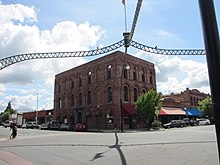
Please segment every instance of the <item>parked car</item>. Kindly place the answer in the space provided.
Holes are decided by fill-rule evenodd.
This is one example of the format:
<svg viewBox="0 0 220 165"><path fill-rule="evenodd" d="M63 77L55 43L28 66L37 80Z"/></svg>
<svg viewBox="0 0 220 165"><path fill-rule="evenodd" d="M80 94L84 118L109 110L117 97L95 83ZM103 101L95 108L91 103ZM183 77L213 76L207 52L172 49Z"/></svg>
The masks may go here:
<svg viewBox="0 0 220 165"><path fill-rule="evenodd" d="M27 124L25 123L24 124L23 123L21 127L22 129L27 128Z"/></svg>
<svg viewBox="0 0 220 165"><path fill-rule="evenodd" d="M182 120L185 122L186 126L189 126L190 124L190 119L188 118L183 118Z"/></svg>
<svg viewBox="0 0 220 165"><path fill-rule="evenodd" d="M38 130L39 127L36 122L30 121L26 123L26 128L28 129L29 128L34 129L32 128L37 128Z"/></svg>
<svg viewBox="0 0 220 165"><path fill-rule="evenodd" d="M198 125L210 125L210 120L205 118L199 118L201 119L197 119L198 123Z"/></svg>
<svg viewBox="0 0 220 165"><path fill-rule="evenodd" d="M186 118L181 119L186 123L186 126L190 126L188 125L193 126L198 125L198 121L197 120Z"/></svg>
<svg viewBox="0 0 220 165"><path fill-rule="evenodd" d="M68 123L64 123L60 125L60 130L63 131L61 130L65 130L69 131L74 130L74 126L72 124Z"/></svg>
<svg viewBox="0 0 220 165"><path fill-rule="evenodd" d="M168 128L179 127L183 128L182 127L186 126L186 123L182 120L173 120L169 123L167 123L162 126L167 129Z"/></svg>
<svg viewBox="0 0 220 165"><path fill-rule="evenodd" d="M198 121L193 119L191 119L190 122L190 126L198 126Z"/></svg>
<svg viewBox="0 0 220 165"><path fill-rule="evenodd" d="M47 122L42 124L41 124L39 128L42 130L46 130L49 129L49 122Z"/></svg>
<svg viewBox="0 0 220 165"><path fill-rule="evenodd" d="M75 127L75 131L81 132L86 131L87 131L87 126L85 124L81 123L77 123Z"/></svg>
<svg viewBox="0 0 220 165"><path fill-rule="evenodd" d="M13 121L6 120L4 123L3 127L8 128L6 127L10 127L10 126L12 122Z"/></svg>
<svg viewBox="0 0 220 165"><path fill-rule="evenodd" d="M55 130L59 130L60 128L60 122L61 121L53 120L49 122L49 129Z"/></svg>

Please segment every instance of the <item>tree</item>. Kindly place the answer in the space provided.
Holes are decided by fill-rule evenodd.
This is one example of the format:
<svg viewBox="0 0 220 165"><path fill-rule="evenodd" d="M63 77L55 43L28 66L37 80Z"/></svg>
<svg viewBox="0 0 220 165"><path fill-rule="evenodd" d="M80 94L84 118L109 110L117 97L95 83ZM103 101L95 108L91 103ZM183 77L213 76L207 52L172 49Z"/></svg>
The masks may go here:
<svg viewBox="0 0 220 165"><path fill-rule="evenodd" d="M156 106L159 110L160 109L162 105L161 98L162 93L157 93L156 90L153 89L149 91L141 96L139 96L136 103L136 107L137 113L142 119L145 123L148 128L149 126L149 122L154 120L155 114L155 108Z"/></svg>
<svg viewBox="0 0 220 165"><path fill-rule="evenodd" d="M16 110L13 110L11 104L11 102L9 101L7 106L5 110L1 115L2 121L9 120L9 119L12 114L16 114Z"/></svg>
<svg viewBox="0 0 220 165"><path fill-rule="evenodd" d="M214 116L213 111L213 107L211 97L209 97L205 98L205 99L198 102L198 109L202 111L202 116L204 117L209 116L207 117L212 117Z"/></svg>

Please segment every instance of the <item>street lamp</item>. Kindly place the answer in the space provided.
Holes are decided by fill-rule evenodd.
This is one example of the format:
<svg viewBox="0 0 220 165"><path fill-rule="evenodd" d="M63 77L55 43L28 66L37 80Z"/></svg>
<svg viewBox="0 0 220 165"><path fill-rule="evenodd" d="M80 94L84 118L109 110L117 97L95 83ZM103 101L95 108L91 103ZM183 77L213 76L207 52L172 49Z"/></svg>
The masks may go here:
<svg viewBox="0 0 220 165"><path fill-rule="evenodd" d="M40 94L36 93L37 97L37 101L36 114L36 119L35 117L36 121L36 125L37 124L38 118L38 95Z"/></svg>
<svg viewBox="0 0 220 165"><path fill-rule="evenodd" d="M122 105L122 81L124 70L129 70L130 68L130 66L129 65L124 63L123 66L121 73L120 82L120 122L121 132L123 132L123 120Z"/></svg>

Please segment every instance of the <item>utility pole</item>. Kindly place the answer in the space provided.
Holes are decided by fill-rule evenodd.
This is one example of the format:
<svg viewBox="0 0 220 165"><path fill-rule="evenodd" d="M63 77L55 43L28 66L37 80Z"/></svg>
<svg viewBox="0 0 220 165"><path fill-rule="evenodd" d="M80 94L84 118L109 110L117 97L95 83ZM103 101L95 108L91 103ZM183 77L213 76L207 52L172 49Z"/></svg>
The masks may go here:
<svg viewBox="0 0 220 165"><path fill-rule="evenodd" d="M215 123L215 127L217 140L218 150L219 160L220 162L220 109L220 76L219 78L220 70L220 47L219 36L216 18L213 0L199 0L200 9L202 22L204 38L204 40L206 51L206 56L208 68L210 84L211 91L212 97L213 107Z"/></svg>

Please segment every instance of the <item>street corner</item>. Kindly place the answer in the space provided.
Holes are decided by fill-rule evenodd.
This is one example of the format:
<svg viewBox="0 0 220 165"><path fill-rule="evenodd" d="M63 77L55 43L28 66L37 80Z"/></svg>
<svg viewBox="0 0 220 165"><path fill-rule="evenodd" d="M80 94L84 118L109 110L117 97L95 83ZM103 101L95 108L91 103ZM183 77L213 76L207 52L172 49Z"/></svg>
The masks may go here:
<svg viewBox="0 0 220 165"><path fill-rule="evenodd" d="M35 165L35 164L27 160L26 160L21 157L10 152L4 150L0 150L0 164L5 165Z"/></svg>

